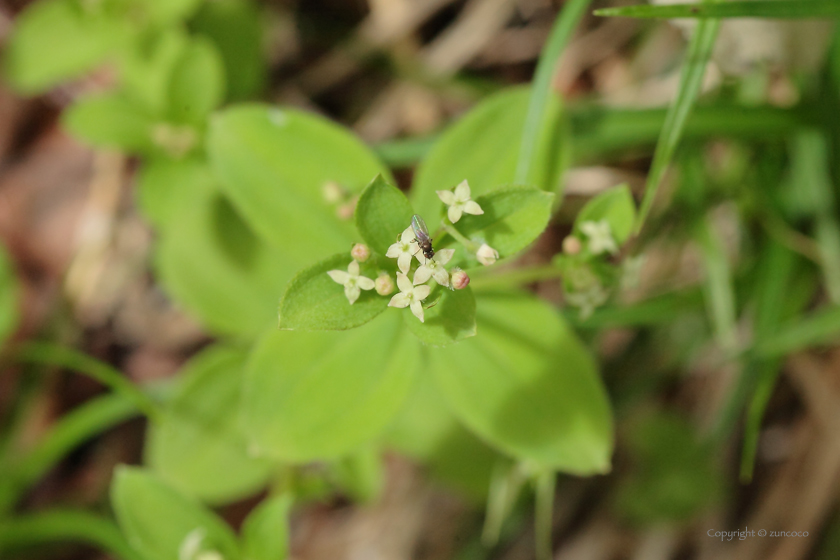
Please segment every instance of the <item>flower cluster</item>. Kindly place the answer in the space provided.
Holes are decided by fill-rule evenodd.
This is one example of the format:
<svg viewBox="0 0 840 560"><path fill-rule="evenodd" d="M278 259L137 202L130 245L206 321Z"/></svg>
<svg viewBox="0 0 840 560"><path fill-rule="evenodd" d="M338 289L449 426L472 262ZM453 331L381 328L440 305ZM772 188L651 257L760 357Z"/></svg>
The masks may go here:
<svg viewBox="0 0 840 560"><path fill-rule="evenodd" d="M443 190L436 191L437 195L444 204L448 206L447 216L453 224L459 221L463 213L475 215L480 215L484 213L480 206L476 202L471 200L471 192L467 180L464 180L456 186L453 191Z"/></svg>

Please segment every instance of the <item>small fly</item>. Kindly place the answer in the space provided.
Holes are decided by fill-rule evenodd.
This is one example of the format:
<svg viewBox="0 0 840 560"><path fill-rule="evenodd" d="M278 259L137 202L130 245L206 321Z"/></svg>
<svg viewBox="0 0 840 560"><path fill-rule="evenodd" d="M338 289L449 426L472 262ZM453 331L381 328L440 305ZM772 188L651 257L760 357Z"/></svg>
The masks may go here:
<svg viewBox="0 0 840 560"><path fill-rule="evenodd" d="M433 258L435 252L432 246L432 240L429 235L427 227L423 219L418 214L412 215L411 226L415 236L414 242L417 243L425 258L429 260Z"/></svg>

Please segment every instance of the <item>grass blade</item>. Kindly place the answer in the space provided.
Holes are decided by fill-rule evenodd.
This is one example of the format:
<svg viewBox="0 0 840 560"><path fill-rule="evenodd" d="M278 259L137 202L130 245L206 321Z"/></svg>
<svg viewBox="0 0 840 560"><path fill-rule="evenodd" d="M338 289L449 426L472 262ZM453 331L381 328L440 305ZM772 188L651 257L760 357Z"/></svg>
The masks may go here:
<svg viewBox="0 0 840 560"><path fill-rule="evenodd" d="M537 143L547 102L550 94L551 84L557 61L568 43L575 28L587 10L591 0L568 0L555 22L537 65L523 131L522 141L514 179L514 184L527 184L530 169L536 153Z"/></svg>
<svg viewBox="0 0 840 560"><path fill-rule="evenodd" d="M737 1L714 4L701 3L693 4L649 5L637 5L596 10L594 14L598 16L613 17L654 18L670 19L681 18L763 18L786 19L840 17L840 3L834 0L757 0L755 1Z"/></svg>
<svg viewBox="0 0 840 560"><path fill-rule="evenodd" d="M704 292L708 311L718 342L728 355L737 351L736 322L737 317L732 277L723 242L713 229L715 229L708 216L698 223L695 238L699 244L703 255L706 272L706 279Z"/></svg>
<svg viewBox="0 0 840 560"><path fill-rule="evenodd" d="M754 348L754 352L757 356L767 359L781 357L793 352L816 346L822 346L836 344L840 338L840 306L828 306L806 317L793 321L781 328L774 334L758 341Z"/></svg>
<svg viewBox="0 0 840 560"><path fill-rule="evenodd" d="M23 345L19 348L16 356L19 361L29 363L35 363L59 366L82 373L104 384L134 403L138 409L152 419L160 419L160 412L156 403L145 393L128 379L118 370L113 367L76 350L44 342L31 342Z"/></svg>
<svg viewBox="0 0 840 560"><path fill-rule="evenodd" d="M675 152L689 116L700 91L707 64L711 54L720 24L719 20L704 20L699 23L689 44L685 62L682 72L676 98L668 111L657 145L646 185L645 193L637 220L635 229L638 234L646 219L666 170Z"/></svg>

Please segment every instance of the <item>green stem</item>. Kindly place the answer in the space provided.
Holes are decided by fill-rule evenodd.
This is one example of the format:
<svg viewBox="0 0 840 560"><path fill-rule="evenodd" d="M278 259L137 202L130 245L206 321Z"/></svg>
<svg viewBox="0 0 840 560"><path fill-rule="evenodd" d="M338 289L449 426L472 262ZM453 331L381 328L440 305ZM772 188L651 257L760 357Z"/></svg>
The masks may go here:
<svg viewBox="0 0 840 560"><path fill-rule="evenodd" d="M484 525L481 537L482 544L486 547L495 546L499 540L503 524L515 502L525 481L525 474L521 464L512 464L508 461L500 459L496 464L492 472Z"/></svg>
<svg viewBox="0 0 840 560"><path fill-rule="evenodd" d="M538 475L536 483L535 520L536 556L537 560L552 560L552 524L554 497L555 497L556 475L553 471L546 471Z"/></svg>
<svg viewBox="0 0 840 560"><path fill-rule="evenodd" d="M591 0L568 0L555 21L549 37L541 55L536 70L526 116L514 180L517 185L527 183L529 173L536 154L537 142L542 126L542 121L551 88L551 83L557 62L565 47L568 43L575 28L583 16Z"/></svg>
<svg viewBox="0 0 840 560"><path fill-rule="evenodd" d="M558 267L551 265L544 265L527 268L507 270L499 272L495 274L484 274L478 275L472 278L470 284L475 289L482 289L506 287L514 287L539 281L559 278L563 275L561 271Z"/></svg>
<svg viewBox="0 0 840 560"><path fill-rule="evenodd" d="M20 346L16 354L18 361L29 363L45 364L58 366L73 370L86 375L104 384L134 403L137 408L153 420L160 420L161 414L158 405L145 393L139 388L128 380L120 371L111 366L75 350L50 343L38 342L30 342Z"/></svg>
<svg viewBox="0 0 840 560"><path fill-rule="evenodd" d="M442 228L457 241L463 245L470 253L476 253L480 246L479 244L470 240L458 231L448 219L444 219L442 222Z"/></svg>
<svg viewBox="0 0 840 560"><path fill-rule="evenodd" d="M55 510L41 513L25 515L4 519L0 527L0 551L31 546L38 546L51 541L77 541L93 545L123 560L143 560L141 556L133 550L112 521L83 511Z"/></svg>

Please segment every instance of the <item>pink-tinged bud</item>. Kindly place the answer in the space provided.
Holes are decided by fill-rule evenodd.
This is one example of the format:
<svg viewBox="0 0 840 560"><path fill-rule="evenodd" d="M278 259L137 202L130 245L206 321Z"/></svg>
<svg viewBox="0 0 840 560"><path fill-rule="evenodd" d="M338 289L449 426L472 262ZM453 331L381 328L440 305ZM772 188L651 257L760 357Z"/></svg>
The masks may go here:
<svg viewBox="0 0 840 560"><path fill-rule="evenodd" d="M336 214L338 218L344 220L348 220L352 219L355 211L358 200L358 197L354 197L347 202L339 206L336 210Z"/></svg>
<svg viewBox="0 0 840 560"><path fill-rule="evenodd" d="M328 204L335 204L341 202L345 197L345 191L336 181L328 181L322 185L322 193L324 201Z"/></svg>
<svg viewBox="0 0 840 560"><path fill-rule="evenodd" d="M395 286L393 281L389 275L385 273L381 273L375 280L375 289L378 294L384 296L391 294L394 290Z"/></svg>
<svg viewBox="0 0 840 560"><path fill-rule="evenodd" d="M357 261L361 263L365 262L369 259L371 254L370 250L367 245L359 243L360 244L355 244L351 250L351 256Z"/></svg>
<svg viewBox="0 0 840 560"><path fill-rule="evenodd" d="M451 285L454 289L459 290L465 288L469 285L470 279L466 272L458 268L453 270L450 280Z"/></svg>
<svg viewBox="0 0 840 560"><path fill-rule="evenodd" d="M476 254L477 260L483 265L488 266L494 264L499 257L499 253L494 249L485 243L481 245Z"/></svg>
<svg viewBox="0 0 840 560"><path fill-rule="evenodd" d="M582 246L581 241L577 237L570 235L563 240L562 247L564 253L570 255L575 255L581 252Z"/></svg>

